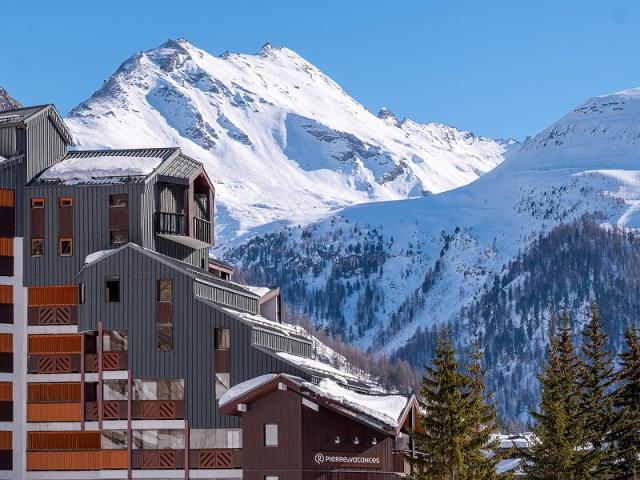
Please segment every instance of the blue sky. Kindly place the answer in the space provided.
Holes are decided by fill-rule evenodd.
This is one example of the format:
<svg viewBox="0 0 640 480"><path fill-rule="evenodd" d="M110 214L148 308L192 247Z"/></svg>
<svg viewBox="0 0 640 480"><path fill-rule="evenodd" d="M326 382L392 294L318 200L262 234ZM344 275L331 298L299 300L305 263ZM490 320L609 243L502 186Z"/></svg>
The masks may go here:
<svg viewBox="0 0 640 480"><path fill-rule="evenodd" d="M536 133L588 97L640 85L640 2L616 0L456 1L383 1L333 0L312 1L206 1L154 2L146 0L72 1L23 1L1 3L2 59L0 63L0 84L24 104L55 102L64 113L89 96L125 59L138 51L153 48L169 38L184 37L214 55L228 50L249 53L257 52L266 41L295 50L341 84L355 98L375 113L382 105L393 109L400 118L407 116L419 121L440 121L484 135L520 138Z"/></svg>

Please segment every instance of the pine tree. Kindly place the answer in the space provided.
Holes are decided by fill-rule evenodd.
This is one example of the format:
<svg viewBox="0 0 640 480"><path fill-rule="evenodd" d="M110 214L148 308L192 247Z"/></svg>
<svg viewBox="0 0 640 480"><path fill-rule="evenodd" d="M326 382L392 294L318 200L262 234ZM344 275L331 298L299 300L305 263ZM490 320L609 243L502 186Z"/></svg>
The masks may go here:
<svg viewBox="0 0 640 480"><path fill-rule="evenodd" d="M496 480L507 476L497 474L498 463L506 456L496 453L500 442L492 435L498 430L496 410L492 402L491 395L485 392L485 368L483 364L484 355L479 342L475 342L470 355L470 360L468 368L468 379L467 402L469 413L468 438L464 450L464 461L466 468L466 478L470 480ZM495 452L491 455L487 455L487 452Z"/></svg>
<svg viewBox="0 0 640 480"><path fill-rule="evenodd" d="M530 412L536 423L532 429L534 436L529 451L523 451L523 470L529 480L584 480L594 478L591 473L584 435L584 419L580 412L580 393L578 383L578 373L580 366L571 337L568 317L566 313L562 316L562 326L559 333L551 340L545 370L539 378L542 385L542 390L539 410Z"/></svg>
<svg viewBox="0 0 640 480"><path fill-rule="evenodd" d="M464 442L466 406L464 396L464 390L467 380L460 372L450 337L446 334L440 334L434 359L431 366L426 366L426 372L421 384L419 404L423 413L420 417L420 429L412 433L416 448L421 455L412 460L414 472L412 479L417 480L464 480L464 457L463 452Z"/></svg>
<svg viewBox="0 0 640 480"><path fill-rule="evenodd" d="M620 370L618 374L619 384L614 394L614 405L616 416L614 427L608 439L613 446L613 454L615 460L612 464L612 478L616 480L640 480L640 337L635 326L625 331L625 338L627 346L626 351L620 354Z"/></svg>
<svg viewBox="0 0 640 480"><path fill-rule="evenodd" d="M589 454L594 465L594 471L599 479L605 480L610 478L609 469L611 462L610 453L606 439L613 422L613 399L609 391L614 381L615 376L613 362L611 354L607 347L608 337L602 329L601 319L596 302L591 302L591 320L583 332L584 340L582 349L583 357L583 362L579 377L579 385L582 393L581 402L581 410L584 419L585 439L591 446Z"/></svg>

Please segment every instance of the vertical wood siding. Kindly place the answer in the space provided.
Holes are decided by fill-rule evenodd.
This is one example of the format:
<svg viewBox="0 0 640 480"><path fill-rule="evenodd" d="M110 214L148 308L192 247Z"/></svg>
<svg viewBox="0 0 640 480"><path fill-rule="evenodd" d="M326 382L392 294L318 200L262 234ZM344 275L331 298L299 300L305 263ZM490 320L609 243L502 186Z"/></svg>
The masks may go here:
<svg viewBox="0 0 640 480"><path fill-rule="evenodd" d="M45 306L73 306L78 304L78 289L76 285L57 285L59 286L37 287L28 287L28 307Z"/></svg>

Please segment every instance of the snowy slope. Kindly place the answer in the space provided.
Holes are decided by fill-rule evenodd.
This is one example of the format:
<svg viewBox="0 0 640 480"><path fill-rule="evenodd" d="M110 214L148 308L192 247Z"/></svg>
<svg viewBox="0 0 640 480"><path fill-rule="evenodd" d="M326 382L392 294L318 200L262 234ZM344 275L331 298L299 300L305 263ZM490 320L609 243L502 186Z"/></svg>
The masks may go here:
<svg viewBox="0 0 640 480"><path fill-rule="evenodd" d="M401 122L385 109L378 118L353 99L332 80L291 50L265 45L257 55L230 54L215 57L182 40L170 40L161 47L133 56L88 100L73 110L66 120L79 148L179 146L188 154L204 162L216 188L218 230L222 241L275 221L306 221L320 217L341 207L376 200L391 200L437 193L469 183L499 164L513 142L490 140L437 123L419 124L407 119Z"/></svg>
<svg viewBox="0 0 640 480"><path fill-rule="evenodd" d="M472 325L467 323L473 304L482 299L520 252L526 252L536 241L561 224L598 212L598 221L605 229L635 231L640 225L640 88L590 99L538 135L513 149L499 166L469 185L429 197L352 206L320 221L240 243L225 253L228 260L235 261L252 281L278 282L294 308L362 347L390 353L403 349L425 349L419 333L437 324L452 323L461 342L479 332L492 342L506 341L495 338L480 319ZM542 305L542 311L526 312L529 345L524 346L529 364L515 364L513 347L507 347L498 365L490 365L508 376L517 368L524 379L534 393L536 359L541 361L550 310L565 305L578 313L585 306L571 301L579 296L570 293L570 298L559 297L560 305ZM514 332L521 326L522 314L510 313L503 319ZM520 402L501 413L523 415L527 408ZM533 292L517 290L523 297L513 299L514 305ZM497 397L503 400L515 386L510 386ZM578 277L582 272L565 272ZM627 292L630 299L639 292ZM526 277L517 281L526 286Z"/></svg>
<svg viewBox="0 0 640 480"><path fill-rule="evenodd" d="M13 99L4 88L0 86L0 112L6 110L20 108L20 103Z"/></svg>

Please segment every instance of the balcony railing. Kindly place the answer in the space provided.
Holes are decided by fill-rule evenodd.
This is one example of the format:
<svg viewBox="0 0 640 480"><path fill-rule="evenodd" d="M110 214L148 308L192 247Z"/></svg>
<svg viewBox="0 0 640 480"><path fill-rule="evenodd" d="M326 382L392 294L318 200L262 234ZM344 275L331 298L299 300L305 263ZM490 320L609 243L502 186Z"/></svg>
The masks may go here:
<svg viewBox="0 0 640 480"><path fill-rule="evenodd" d="M242 449L193 449L189 451L189 465L190 469L233 469L242 467Z"/></svg>
<svg viewBox="0 0 640 480"><path fill-rule="evenodd" d="M52 355L46 355L30 354L28 357L28 373L33 374L51 374L74 373L80 372L80 354Z"/></svg>
<svg viewBox="0 0 640 480"><path fill-rule="evenodd" d="M211 243L211 223L207 220L195 217L193 219L193 236L197 239L209 244Z"/></svg>
<svg viewBox="0 0 640 480"><path fill-rule="evenodd" d="M112 351L110 352L103 352L102 356L103 362L103 370L107 371L120 370L127 370L128 364L128 357L126 351ZM93 353L91 354L86 354L85 359L85 367L87 372L98 372L98 353Z"/></svg>
<svg viewBox="0 0 640 480"><path fill-rule="evenodd" d="M156 231L158 234L177 235L187 235L186 218L184 214L180 213L156 212Z"/></svg>
<svg viewBox="0 0 640 480"><path fill-rule="evenodd" d="M136 420L167 420L184 419L184 401L180 400L134 400L132 403L132 418ZM127 418L127 400L105 400L103 403L103 420L123 420ZM99 402L87 402L85 411L87 420L97 420L99 415Z"/></svg>

